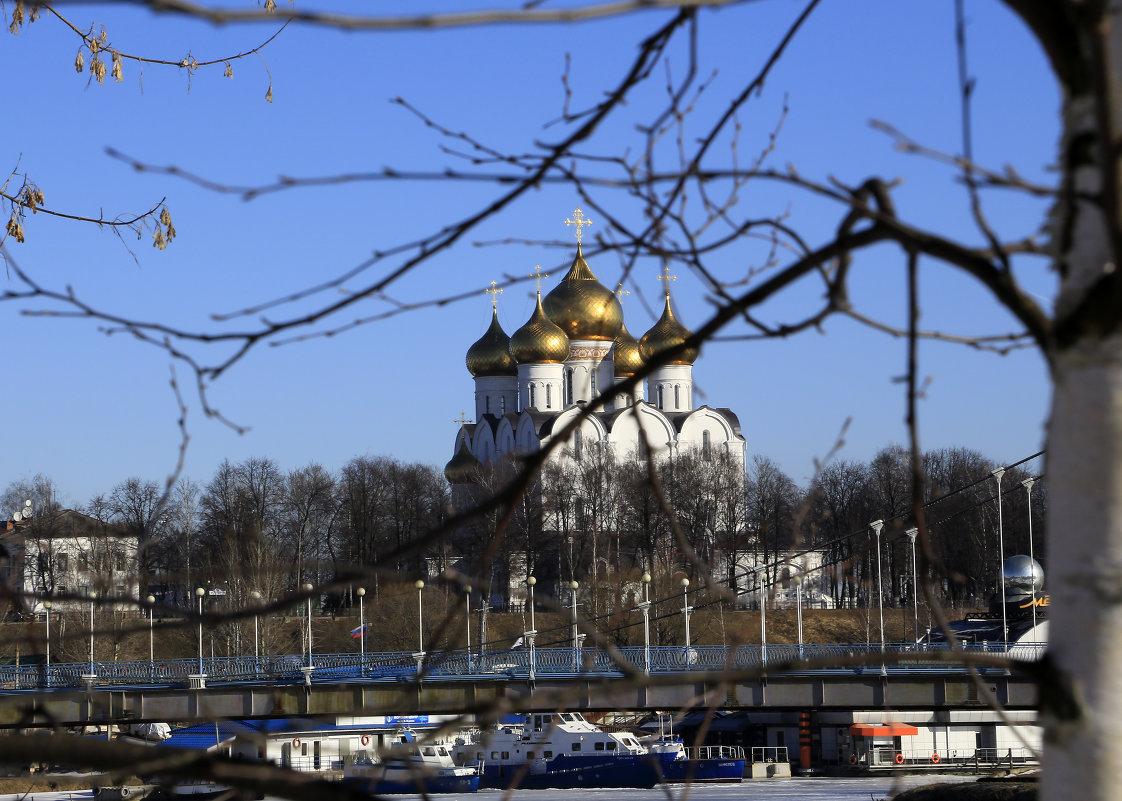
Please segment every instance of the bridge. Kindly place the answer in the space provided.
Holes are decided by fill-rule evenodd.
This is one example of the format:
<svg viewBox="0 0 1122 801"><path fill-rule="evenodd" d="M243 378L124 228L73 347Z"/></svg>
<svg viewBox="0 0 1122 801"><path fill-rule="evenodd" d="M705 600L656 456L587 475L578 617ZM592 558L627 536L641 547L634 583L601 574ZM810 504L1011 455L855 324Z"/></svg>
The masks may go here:
<svg viewBox="0 0 1122 801"><path fill-rule="evenodd" d="M985 706L987 691L1010 710L1035 708L1036 686L1030 678L1002 667L979 667L983 688L945 645L760 645L629 648L538 648L479 653L466 650L424 653L396 652L232 657L154 661L75 663L0 667L0 728L52 723L64 725L362 714L458 713L505 701L527 710L548 711L562 704L571 710L649 710L713 704L725 709L935 708ZM966 647L967 656L1010 656L1017 660L1037 659L1045 646L1016 646L1007 652L999 643Z"/></svg>

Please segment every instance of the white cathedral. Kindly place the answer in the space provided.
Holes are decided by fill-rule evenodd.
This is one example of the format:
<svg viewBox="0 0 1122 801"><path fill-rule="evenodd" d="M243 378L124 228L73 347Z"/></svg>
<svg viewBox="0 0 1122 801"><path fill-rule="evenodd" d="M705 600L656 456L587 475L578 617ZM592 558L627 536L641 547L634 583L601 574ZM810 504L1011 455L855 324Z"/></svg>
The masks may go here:
<svg viewBox="0 0 1122 801"><path fill-rule="evenodd" d="M445 474L452 485L474 483L485 465L538 451L582 413L587 403L607 394L603 407L585 417L551 458L579 458L586 447L606 447L620 460L644 447L640 429L657 459L673 458L691 448L706 459L722 452L735 459L743 476L746 443L736 416L730 409L693 405L693 364L700 354L695 347L684 348L646 377L645 397L641 386L626 392L618 387L659 354L682 345L692 333L673 314L667 277L663 315L638 341L626 330L620 298L596 279L581 251L581 229L590 223L578 208L566 223L577 225L577 252L568 273L543 299L539 285L536 307L526 323L508 337L500 324L494 294L491 327L467 350L466 365L475 382L475 423L462 421Z"/></svg>

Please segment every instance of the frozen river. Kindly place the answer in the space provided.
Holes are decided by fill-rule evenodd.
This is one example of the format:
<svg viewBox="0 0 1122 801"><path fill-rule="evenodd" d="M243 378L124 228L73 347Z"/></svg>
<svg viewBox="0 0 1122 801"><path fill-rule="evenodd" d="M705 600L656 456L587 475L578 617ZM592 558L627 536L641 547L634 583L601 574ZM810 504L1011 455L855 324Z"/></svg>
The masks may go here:
<svg viewBox="0 0 1122 801"><path fill-rule="evenodd" d="M973 781L973 776L903 776L864 778L801 778L746 781L740 784L696 785L691 786L673 785L647 790L612 789L564 790L518 790L511 796L520 801L573 801L576 795L583 801L869 801L886 798L901 790L935 782L958 781ZM30 795L0 795L0 801L92 801L94 795L89 791L35 793ZM500 801L506 793L500 790L483 790L473 794L432 796L443 801ZM409 801L420 796L396 796Z"/></svg>

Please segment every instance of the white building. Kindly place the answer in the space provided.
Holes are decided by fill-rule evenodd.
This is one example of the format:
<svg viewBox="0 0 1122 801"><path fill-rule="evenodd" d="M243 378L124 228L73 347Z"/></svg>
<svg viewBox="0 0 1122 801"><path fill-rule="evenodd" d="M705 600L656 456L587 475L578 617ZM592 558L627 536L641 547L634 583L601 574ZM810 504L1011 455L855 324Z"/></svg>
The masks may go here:
<svg viewBox="0 0 1122 801"><path fill-rule="evenodd" d="M44 611L43 600L51 597L54 611L60 611L85 603L90 593L112 602L103 608L136 609L139 590L138 575L138 538L119 526L102 522L74 510L60 510L42 516L6 522L0 536L0 578L18 597L22 597L22 612L40 614Z"/></svg>

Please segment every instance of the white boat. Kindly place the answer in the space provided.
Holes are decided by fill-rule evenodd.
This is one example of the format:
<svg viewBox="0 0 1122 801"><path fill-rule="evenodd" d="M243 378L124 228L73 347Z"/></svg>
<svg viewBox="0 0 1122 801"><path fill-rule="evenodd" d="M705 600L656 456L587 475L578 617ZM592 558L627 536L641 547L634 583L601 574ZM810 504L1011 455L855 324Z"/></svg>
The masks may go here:
<svg viewBox="0 0 1122 801"><path fill-rule="evenodd" d="M415 793L427 794L475 792L479 787L481 771L478 765L456 765L446 743L438 741L418 741L413 730L400 731L386 752L375 754L365 751L358 752L343 768L343 781L364 792L374 795L384 794Z"/></svg>
<svg viewBox="0 0 1122 801"><path fill-rule="evenodd" d="M655 762L633 733L608 733L584 719L580 713L561 712L526 715L522 721L487 730L473 730L458 737L452 753L456 764L476 763L483 766L481 786L498 788L515 787L523 789L654 787L660 776Z"/></svg>

